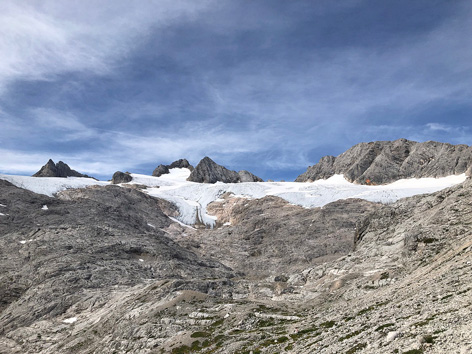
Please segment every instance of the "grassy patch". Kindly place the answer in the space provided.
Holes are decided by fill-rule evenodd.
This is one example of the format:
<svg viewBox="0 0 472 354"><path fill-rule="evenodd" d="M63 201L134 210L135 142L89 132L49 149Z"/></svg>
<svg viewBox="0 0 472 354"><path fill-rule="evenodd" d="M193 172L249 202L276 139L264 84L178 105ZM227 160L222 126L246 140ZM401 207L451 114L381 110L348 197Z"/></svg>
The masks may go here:
<svg viewBox="0 0 472 354"><path fill-rule="evenodd" d="M195 332L191 334L191 338L198 338L207 337L211 335L210 333L206 332Z"/></svg>
<svg viewBox="0 0 472 354"><path fill-rule="evenodd" d="M316 327L311 327L313 328L309 328L303 329L301 330L296 333L290 334L290 337L294 340L296 340L305 335L308 334L312 333L317 331L319 329ZM318 335L319 333L315 334Z"/></svg>
<svg viewBox="0 0 472 354"><path fill-rule="evenodd" d="M332 321L327 321L320 324L321 327L326 328L332 328L336 323L337 322L330 320Z"/></svg>
<svg viewBox="0 0 472 354"><path fill-rule="evenodd" d="M386 328L391 327L395 325L394 323L386 323L388 324L384 324L376 328L375 331L381 331Z"/></svg>
<svg viewBox="0 0 472 354"><path fill-rule="evenodd" d="M364 331L364 328L362 328L360 329L350 333L345 336L338 339L339 342L341 342L345 340L353 337L356 336Z"/></svg>
<svg viewBox="0 0 472 354"><path fill-rule="evenodd" d="M367 343L359 343L357 344L348 350L347 349L346 354L352 354L367 347Z"/></svg>

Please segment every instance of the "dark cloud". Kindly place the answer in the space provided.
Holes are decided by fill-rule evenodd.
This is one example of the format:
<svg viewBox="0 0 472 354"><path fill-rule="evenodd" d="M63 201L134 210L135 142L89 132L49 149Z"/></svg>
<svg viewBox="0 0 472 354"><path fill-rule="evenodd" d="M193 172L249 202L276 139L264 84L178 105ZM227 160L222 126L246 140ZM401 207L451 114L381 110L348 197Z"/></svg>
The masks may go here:
<svg viewBox="0 0 472 354"><path fill-rule="evenodd" d="M77 5L73 9L53 0L22 5L5 1L0 27L6 38L0 45L2 52L11 54L0 59L0 149L11 156L0 165L0 171L31 173L37 168L33 158L47 159L54 156L73 161L85 171L107 177L117 169L150 173L156 165L186 156L194 163L207 154L231 168L251 170L262 177L292 179L325 154L336 155L358 142L404 138L469 143L471 136L469 125L472 70L472 40L468 34L471 6L467 1L408 0L284 1L209 1L196 2L187 1L165 1L134 4L118 1Z"/></svg>

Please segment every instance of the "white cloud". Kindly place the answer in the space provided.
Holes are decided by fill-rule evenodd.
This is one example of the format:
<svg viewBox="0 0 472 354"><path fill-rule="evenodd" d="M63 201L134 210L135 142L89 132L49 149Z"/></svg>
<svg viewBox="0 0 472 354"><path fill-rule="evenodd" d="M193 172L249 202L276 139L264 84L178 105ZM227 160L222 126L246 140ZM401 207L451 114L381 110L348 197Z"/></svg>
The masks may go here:
<svg viewBox="0 0 472 354"><path fill-rule="evenodd" d="M175 21L194 17L210 5L210 0L196 2L188 0L172 1L168 0L140 2L116 1L99 1L61 2L49 0L21 2L10 0L0 2L0 68L0 94L10 82L17 80L49 80L60 74L72 71L85 71L96 74L105 74L113 70L114 64L128 54L140 40L152 29L164 27Z"/></svg>

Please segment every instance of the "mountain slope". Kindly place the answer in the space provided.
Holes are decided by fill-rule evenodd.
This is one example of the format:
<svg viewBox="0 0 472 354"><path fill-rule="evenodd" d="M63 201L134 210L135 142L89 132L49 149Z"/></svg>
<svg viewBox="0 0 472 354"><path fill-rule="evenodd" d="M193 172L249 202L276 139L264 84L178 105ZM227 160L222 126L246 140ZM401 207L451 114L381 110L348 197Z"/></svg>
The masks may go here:
<svg viewBox="0 0 472 354"><path fill-rule="evenodd" d="M348 181L363 184L383 184L406 178L440 177L465 173L470 167L472 163L472 147L465 145L455 145L430 141L422 143L402 139L394 141L381 141L357 144L337 157L329 156L323 157L318 164L309 167L306 172L296 178L296 182L303 182L329 178L336 174L343 174Z"/></svg>

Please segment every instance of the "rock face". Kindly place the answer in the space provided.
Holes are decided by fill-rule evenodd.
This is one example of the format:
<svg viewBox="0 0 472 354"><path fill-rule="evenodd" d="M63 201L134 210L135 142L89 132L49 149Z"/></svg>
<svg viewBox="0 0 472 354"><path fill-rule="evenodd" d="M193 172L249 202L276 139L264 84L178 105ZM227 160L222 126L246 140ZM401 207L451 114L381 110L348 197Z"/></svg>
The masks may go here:
<svg viewBox="0 0 472 354"><path fill-rule="evenodd" d="M131 177L130 173L124 173L120 171L118 171L114 173L112 177L112 184L114 184L127 183L132 181L132 175Z"/></svg>
<svg viewBox="0 0 472 354"><path fill-rule="evenodd" d="M168 174L169 172L169 168L165 165L161 164L153 171L152 176L157 177L159 177L164 174Z"/></svg>
<svg viewBox="0 0 472 354"><path fill-rule="evenodd" d="M219 227L192 234L187 232L185 236L178 236L177 241L190 247L196 243L199 247L192 249L198 254L212 254L214 258L238 272L254 278L288 274L305 269L311 265L338 258L352 251L354 247L354 229L357 221L379 207L379 204L356 199L334 202L319 208L308 209L291 204L279 197L269 196L259 199L250 200L225 195L221 200L211 204L206 208L209 214L217 216ZM242 253L248 256L241 257Z"/></svg>
<svg viewBox="0 0 472 354"><path fill-rule="evenodd" d="M240 182L263 182L263 180L250 172L245 170L242 170L238 172Z"/></svg>
<svg viewBox="0 0 472 354"><path fill-rule="evenodd" d="M157 177L159 177L164 174L168 174L170 169L177 168L187 168L192 171L194 169L192 165L185 159L180 159L178 160L173 162L169 165L165 165L161 164L153 171L152 176Z"/></svg>
<svg viewBox="0 0 472 354"><path fill-rule="evenodd" d="M59 198L52 198L15 187L8 182L0 180L0 200L2 211L0 220L0 334L22 326L28 326L34 322L63 314L80 300L79 293L86 293L92 302L102 302L112 293L111 289L133 286L148 280L181 279L180 286L187 289L203 290L207 285L200 286L198 280L206 277L227 279L232 276L230 270L217 262L198 258L195 254L183 248L167 237L164 230L173 222L161 211L162 202L139 191L113 186L62 191ZM184 279L196 280L193 286ZM40 352L40 350L22 351L23 352ZM0 348L6 347L0 341Z"/></svg>
<svg viewBox="0 0 472 354"><path fill-rule="evenodd" d="M173 162L169 165L168 166L169 169L178 168L187 168L191 170L193 170L193 166L185 159L180 159L178 160Z"/></svg>
<svg viewBox="0 0 472 354"><path fill-rule="evenodd" d="M71 169L68 165L61 161L59 161L56 165L51 158L40 170L33 175L33 177L79 177L92 178L88 176Z"/></svg>
<svg viewBox="0 0 472 354"><path fill-rule="evenodd" d="M432 141L420 143L403 139L393 141L381 141L358 144L337 157L326 156L321 159L318 164L309 167L306 172L299 176L295 181L304 182L328 178L336 174L343 174L348 181L363 184L386 184L404 178L441 177L465 173L472 164L472 147L465 145L454 145Z"/></svg>
<svg viewBox="0 0 472 354"><path fill-rule="evenodd" d="M204 157L192 172L187 180L190 181L200 183L211 183L222 182L227 183L250 182L259 182L263 180L247 171L242 170L239 173L235 171L230 170L216 163L208 157Z"/></svg>

